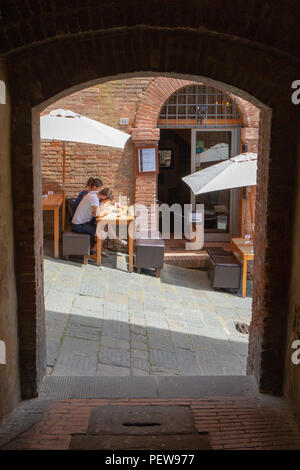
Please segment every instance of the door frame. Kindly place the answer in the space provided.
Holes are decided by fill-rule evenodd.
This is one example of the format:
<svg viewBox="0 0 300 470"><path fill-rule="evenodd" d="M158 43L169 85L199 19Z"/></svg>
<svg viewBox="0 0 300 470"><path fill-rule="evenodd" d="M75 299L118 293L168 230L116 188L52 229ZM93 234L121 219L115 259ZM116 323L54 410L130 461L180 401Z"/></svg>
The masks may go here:
<svg viewBox="0 0 300 470"><path fill-rule="evenodd" d="M231 238L239 236L239 225L238 221L239 213L239 188L230 189L230 215L229 226L230 228L229 233L205 233L204 235L205 241L230 241ZM196 172L196 164L195 159L196 155L195 151L196 147L196 132L231 132L231 147L230 158L239 154L240 152L240 128L193 128L191 131L191 173ZM191 190L191 203L194 211L195 209L195 196Z"/></svg>

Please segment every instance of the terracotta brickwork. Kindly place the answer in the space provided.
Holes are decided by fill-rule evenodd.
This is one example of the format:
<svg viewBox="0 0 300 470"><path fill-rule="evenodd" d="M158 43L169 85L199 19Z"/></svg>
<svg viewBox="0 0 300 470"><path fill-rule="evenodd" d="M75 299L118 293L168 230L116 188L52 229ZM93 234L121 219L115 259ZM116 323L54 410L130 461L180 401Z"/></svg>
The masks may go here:
<svg viewBox="0 0 300 470"><path fill-rule="evenodd" d="M66 191L67 197L75 197L84 187L88 178L92 176L97 176L101 178L105 186L109 186L113 191L114 196L117 200L120 195L125 195L130 198L131 203L134 203L135 149L132 143L128 141L124 150L113 148L73 143L66 143ZM59 108L68 109L123 131L130 134L134 123L139 96L153 79L149 78L132 79L112 81L86 89L68 96L45 109L43 114L48 114L51 110ZM62 144L59 142L41 141L43 191L49 190L60 191L62 179ZM120 118L128 118L128 125L120 124Z"/></svg>
<svg viewBox="0 0 300 470"><path fill-rule="evenodd" d="M62 400L54 403L50 409L46 410L37 423L18 435L13 435L14 424L12 420L7 427L8 431L0 433L0 439L3 443L2 450L68 450L70 446L72 435L80 434L87 437L91 414L95 408L100 407L112 406L119 407L121 412L123 406L144 406L146 411L156 406L182 406L189 407L192 413L194 424L198 432L208 434L210 449L215 450L292 450L300 449L300 432L292 418L289 414L282 399L262 396L258 399L240 397L230 398L222 398L192 399L188 398L168 399L159 398L155 399L120 399L116 400L98 399L82 399ZM33 414L29 407L27 415Z"/></svg>

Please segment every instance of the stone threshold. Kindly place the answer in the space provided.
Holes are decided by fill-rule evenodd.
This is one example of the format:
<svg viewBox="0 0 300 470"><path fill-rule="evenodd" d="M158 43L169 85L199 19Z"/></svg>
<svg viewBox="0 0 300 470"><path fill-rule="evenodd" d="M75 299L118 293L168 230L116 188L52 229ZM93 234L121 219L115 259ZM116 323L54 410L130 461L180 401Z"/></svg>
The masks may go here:
<svg viewBox="0 0 300 470"><path fill-rule="evenodd" d="M39 394L39 398L48 400L86 398L107 398L111 399L128 398L195 398L218 397L252 397L258 394L257 385L253 376L193 376L171 377L164 376L134 377L52 377L45 377Z"/></svg>

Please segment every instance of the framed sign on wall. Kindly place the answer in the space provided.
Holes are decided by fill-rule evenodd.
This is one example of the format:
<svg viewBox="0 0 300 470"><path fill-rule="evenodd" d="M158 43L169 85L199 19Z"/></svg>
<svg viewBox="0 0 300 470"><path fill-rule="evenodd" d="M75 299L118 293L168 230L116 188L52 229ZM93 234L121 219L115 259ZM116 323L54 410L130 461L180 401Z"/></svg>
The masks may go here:
<svg viewBox="0 0 300 470"><path fill-rule="evenodd" d="M158 151L157 147L148 147L139 147L136 149L137 155L137 173L140 174L158 173L159 171L158 155Z"/></svg>

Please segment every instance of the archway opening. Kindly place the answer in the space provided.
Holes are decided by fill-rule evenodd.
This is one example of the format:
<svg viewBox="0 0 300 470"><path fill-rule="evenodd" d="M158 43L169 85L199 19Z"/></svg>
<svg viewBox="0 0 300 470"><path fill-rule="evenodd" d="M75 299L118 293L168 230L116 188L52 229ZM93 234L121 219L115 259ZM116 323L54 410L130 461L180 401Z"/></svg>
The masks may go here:
<svg viewBox="0 0 300 470"><path fill-rule="evenodd" d="M230 303L224 317L217 312L229 297L228 293L206 294L195 296L196 291L211 290L206 276L199 277L199 266L194 270L174 267L174 263L168 263L167 274L162 283L167 302L163 305L150 299L157 287L156 279L149 278L147 272L144 283L155 281L149 291L140 289L130 297L129 293L110 289L94 296L84 284L84 272L77 287L75 279L78 275L78 267L64 262L61 269L58 263L47 259L45 272L51 285L51 278L57 286L46 286L46 309L49 313L50 337L53 321L57 327L60 317L63 327L54 334L54 340L48 350L48 357L49 375L90 375L94 376L117 375L133 376L138 375L240 375L246 374L247 341L234 341L242 337L235 329L234 321L243 320L249 324L250 317L246 310L251 312L251 298L246 299L248 309L242 308L240 317L237 312L240 307ZM131 146L129 153L117 156L119 169L110 174L102 171L112 160L108 149L89 149L71 145L68 151L71 163L68 170L70 177L70 195L74 195L90 175L90 167L98 175L104 178L108 186L115 184L121 195L120 182L124 176L124 168L131 168L128 189L133 195L135 148ZM108 124L120 126L123 108L120 115L114 115L116 109L110 104L122 87L126 89L125 81L129 80L129 89L143 81L144 93L158 80L169 80L164 77L148 77L109 82L86 90L86 96L90 96L102 87L110 103ZM43 143L42 152L42 169L44 180L43 188L45 192L55 189L49 183L59 180L60 164L58 154L61 150L57 143L52 147ZM70 102L76 112L84 112L84 89L80 98L73 95L51 105L44 113L56 107L70 108ZM144 128L137 126L141 117L140 109L141 101L136 106L128 123L132 129L132 134ZM75 291L71 293L68 311L60 312L57 302L57 294L66 290L63 301L67 301L67 291L69 287ZM127 303L112 307L112 296L127 297ZM112 281L127 286L140 283L137 279L129 281L118 277ZM146 293L146 302L140 315L137 297ZM175 304L169 298L177 292L180 300L180 309L175 308ZM85 347L81 348L78 343L88 345L87 341L92 341L92 351L86 354ZM84 355L92 368L78 366ZM164 135L161 129L159 146L165 147ZM186 129L176 129L177 135L181 140ZM96 267L94 272L85 283L95 282ZM113 325L119 330L114 338L110 331ZM99 321L98 308L103 311L103 318ZM193 130L204 132L197 123ZM93 317L92 323L88 326L87 317ZM117 265L118 253L114 259L114 269ZM115 96L111 89L115 86L118 92ZM148 331L153 334L149 343ZM91 109L86 102L86 108L91 114ZM81 177L76 177L76 166ZM226 360L220 365L221 355ZM103 119L97 110L97 119ZM137 86L135 93L139 96L140 92ZM108 262L104 269L111 269ZM80 360L75 361L76 351ZM161 311L164 317L160 325ZM129 103L121 99L126 107ZM105 277L99 281L105 284ZM101 339L104 339L101 353ZM158 175L158 189L160 176L162 171ZM119 178L115 175L120 169ZM141 144L141 137L136 141ZM184 301L191 305L184 306ZM165 316L165 309L170 314ZM128 166L128 157L131 162Z"/></svg>

